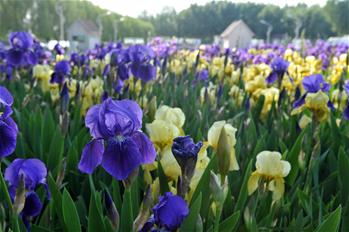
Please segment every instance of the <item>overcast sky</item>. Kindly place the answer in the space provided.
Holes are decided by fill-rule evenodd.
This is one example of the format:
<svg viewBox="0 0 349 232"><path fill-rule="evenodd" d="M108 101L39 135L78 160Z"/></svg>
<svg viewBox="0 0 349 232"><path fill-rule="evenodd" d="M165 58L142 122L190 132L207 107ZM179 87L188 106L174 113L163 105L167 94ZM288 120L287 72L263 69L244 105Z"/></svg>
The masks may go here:
<svg viewBox="0 0 349 232"><path fill-rule="evenodd" d="M148 14L155 15L161 12L164 7L173 7L178 12L189 7L191 4L195 4L203 5L208 2L210 2L213 0L88 0L91 2L105 9L124 15L135 17L139 16L143 11L147 11ZM305 3L308 5L313 5L317 4L322 6L326 4L326 0L234 0L230 2L251 2L258 3L273 4L281 6L290 5L296 5L299 3Z"/></svg>

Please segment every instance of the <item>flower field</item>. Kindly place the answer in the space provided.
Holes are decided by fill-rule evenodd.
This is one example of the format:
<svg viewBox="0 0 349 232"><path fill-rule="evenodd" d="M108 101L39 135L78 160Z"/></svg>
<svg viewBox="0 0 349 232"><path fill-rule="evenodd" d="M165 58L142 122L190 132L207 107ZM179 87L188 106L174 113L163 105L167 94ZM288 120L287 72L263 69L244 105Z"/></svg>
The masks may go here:
<svg viewBox="0 0 349 232"><path fill-rule="evenodd" d="M50 52L27 32L12 32L6 45L0 43L0 153L1 161L0 184L0 231L180 231L210 231L214 232L243 231L349 231L349 124L349 47L318 41L312 44L304 41L300 47L289 45L262 45L245 49L222 49L216 45L203 45L198 49L182 49L174 42L166 42L156 37L146 45L126 46L120 43L107 43L81 53L71 53L58 44Z"/></svg>

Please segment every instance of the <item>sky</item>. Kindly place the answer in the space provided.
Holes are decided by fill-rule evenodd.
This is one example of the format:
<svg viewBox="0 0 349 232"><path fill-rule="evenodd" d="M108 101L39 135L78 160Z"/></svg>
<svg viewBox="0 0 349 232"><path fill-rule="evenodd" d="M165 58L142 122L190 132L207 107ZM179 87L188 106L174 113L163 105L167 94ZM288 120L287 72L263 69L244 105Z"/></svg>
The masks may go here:
<svg viewBox="0 0 349 232"><path fill-rule="evenodd" d="M102 8L124 15L134 17L138 17L142 12L146 11L150 15L155 15L161 12L163 8L168 7L172 7L178 12L189 7L192 4L204 5L205 3L213 1L211 0L87 0ZM304 3L308 5L315 5L317 4L321 6L325 5L326 0L234 0L230 2L236 2L243 3L249 2L271 4L277 5L282 7L286 5L292 6L300 3Z"/></svg>

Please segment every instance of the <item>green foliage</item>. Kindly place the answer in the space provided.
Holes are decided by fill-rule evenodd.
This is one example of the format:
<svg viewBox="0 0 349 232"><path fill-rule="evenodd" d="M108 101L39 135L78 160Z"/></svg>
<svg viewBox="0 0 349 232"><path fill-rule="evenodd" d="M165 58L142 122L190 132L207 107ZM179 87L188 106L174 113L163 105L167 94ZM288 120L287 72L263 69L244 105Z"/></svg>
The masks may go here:
<svg viewBox="0 0 349 232"><path fill-rule="evenodd" d="M279 38L286 34L291 37L295 37L295 29L299 21L301 24L298 37L303 30L305 33L304 37L314 39L321 38L325 38L334 34L334 32L339 35L348 33L346 26L349 22L344 12L348 12L349 5L348 0L342 1L332 0L327 3L325 7L314 6L310 7L300 4L296 6L280 8L274 5L270 5L250 3L234 3L225 1L211 2L201 6L194 4L187 9L177 13L173 9L167 8L162 12L155 16L142 15L141 19L147 20L154 25L156 34L167 36L195 37L204 39L205 42L212 41L213 36L218 35L232 22L236 20L243 19L252 30L257 38L262 38L266 39L266 33L267 27L259 21L264 20L273 25L272 36Z"/></svg>

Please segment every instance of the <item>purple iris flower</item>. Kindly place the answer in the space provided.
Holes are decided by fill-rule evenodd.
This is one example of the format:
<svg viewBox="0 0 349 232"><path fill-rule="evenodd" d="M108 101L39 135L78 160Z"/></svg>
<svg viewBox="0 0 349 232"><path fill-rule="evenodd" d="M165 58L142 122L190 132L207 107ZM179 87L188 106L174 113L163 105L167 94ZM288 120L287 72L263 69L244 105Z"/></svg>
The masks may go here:
<svg viewBox="0 0 349 232"><path fill-rule="evenodd" d="M27 228L29 228L29 221L30 217L35 217L39 215L42 209L43 205L39 197L35 192L37 188L41 185L46 189L47 193L47 198L50 199L50 194L46 182L47 170L44 163L37 159L16 159L5 169L5 179L8 183L9 187L9 193L13 202L16 195L16 191L19 185L21 178L23 178L25 186L25 197L24 208L20 214Z"/></svg>
<svg viewBox="0 0 349 232"><path fill-rule="evenodd" d="M203 143L201 141L196 144L194 143L193 139L189 136L181 136L183 137L178 137L173 140L172 151L172 152L176 158L183 159L196 158L198 153L199 152L201 148Z"/></svg>
<svg viewBox="0 0 349 232"><path fill-rule="evenodd" d="M64 49L58 42L54 47L55 52L59 55L63 55L64 53Z"/></svg>
<svg viewBox="0 0 349 232"><path fill-rule="evenodd" d="M315 74L306 77L302 80L302 84L304 88L306 91L306 93L294 102L293 105L294 108L297 108L304 104L307 93L315 93L319 91L328 92L330 88L330 84L326 82L321 74ZM329 104L331 105L330 101Z"/></svg>
<svg viewBox="0 0 349 232"><path fill-rule="evenodd" d="M33 39L30 33L24 32L12 32L9 37L9 42L11 46L11 47L7 52L6 57L7 63L14 66L25 65L33 65L37 62L35 54L30 50L33 44Z"/></svg>
<svg viewBox="0 0 349 232"><path fill-rule="evenodd" d="M91 174L97 166L101 165L108 173L118 180L124 180L136 169L141 165L151 163L155 160L156 152L152 143L146 135L140 130L142 126L142 110L136 102L131 100L115 100L108 98L100 104L93 106L88 111L85 120L86 127L88 127L93 138L83 149L82 156L78 167L81 172Z"/></svg>
<svg viewBox="0 0 349 232"><path fill-rule="evenodd" d="M121 80L125 80L129 78L129 64L130 60L129 55L127 51L121 48L117 48L119 49L113 49L111 52L111 60L110 65L117 68L117 75Z"/></svg>
<svg viewBox="0 0 349 232"><path fill-rule="evenodd" d="M347 104L343 111L343 117L345 120L349 120L349 99L347 103ZM344 85L344 89L347 95L348 97L349 95L349 83L347 80Z"/></svg>
<svg viewBox="0 0 349 232"><path fill-rule="evenodd" d="M104 67L102 75L105 79L109 74L110 72L110 64L108 64Z"/></svg>
<svg viewBox="0 0 349 232"><path fill-rule="evenodd" d="M69 75L70 75L70 73L71 69L68 61L64 60L57 62L54 69L54 72L51 76L51 83L55 83L62 84L65 82L65 77Z"/></svg>
<svg viewBox="0 0 349 232"><path fill-rule="evenodd" d="M145 224L141 231L143 232L149 231L153 231L155 225L162 231L174 231L180 227L183 221L189 214L189 209L187 203L180 196L174 195L169 191L159 198L159 203L154 206L152 210L153 210L153 214Z"/></svg>
<svg viewBox="0 0 349 232"><path fill-rule="evenodd" d="M9 91L4 87L0 87L0 142L0 157L5 157L13 153L16 147L18 128L16 124L12 118L10 117L12 113L13 112L11 107L13 103L13 98Z"/></svg>
<svg viewBox="0 0 349 232"><path fill-rule="evenodd" d="M178 186L178 190L177 194L181 196L185 196L189 189L189 185L194 173L195 168L198 154L203 144L200 140L196 145L193 140L190 136L185 136L181 137L178 137L173 140L172 152L181 169L181 176L179 180Z"/></svg>
<svg viewBox="0 0 349 232"><path fill-rule="evenodd" d="M278 57L274 59L270 65L271 69L272 67L272 71L270 74L266 79L267 84L271 84L275 82L278 78L282 78L283 76L287 71L289 64L289 62L279 57Z"/></svg>
<svg viewBox="0 0 349 232"><path fill-rule="evenodd" d="M137 78L143 80L141 81L147 82L155 78L156 74L156 67L150 63L155 57L155 53L154 52L149 46L139 45L129 46L128 51L129 57L131 62L130 67L130 69L133 75Z"/></svg>
<svg viewBox="0 0 349 232"><path fill-rule="evenodd" d="M204 69L202 70L198 72L197 71L196 78L197 80L205 82L205 83L208 82L209 74L208 70L206 69Z"/></svg>
<svg viewBox="0 0 349 232"><path fill-rule="evenodd" d="M41 46L40 42L36 41L34 41L33 47L33 51L37 59L38 63L43 64L48 63L52 56L51 52L47 50L42 46Z"/></svg>

